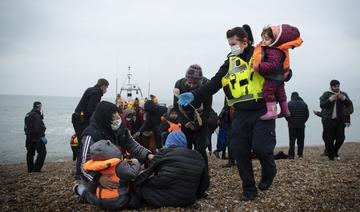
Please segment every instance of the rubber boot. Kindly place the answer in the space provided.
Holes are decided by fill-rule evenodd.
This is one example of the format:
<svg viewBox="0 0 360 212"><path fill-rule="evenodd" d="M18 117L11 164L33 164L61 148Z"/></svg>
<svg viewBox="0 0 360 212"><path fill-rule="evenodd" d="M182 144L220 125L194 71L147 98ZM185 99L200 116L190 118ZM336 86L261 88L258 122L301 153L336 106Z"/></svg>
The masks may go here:
<svg viewBox="0 0 360 212"><path fill-rule="evenodd" d="M276 119L277 117L277 109L276 102L266 102L267 112L265 115L261 116L261 120L265 120Z"/></svg>
<svg viewBox="0 0 360 212"><path fill-rule="evenodd" d="M290 112L288 107L288 103L285 101L283 102L281 102L280 105L281 111L278 115L278 118L286 117L290 116Z"/></svg>

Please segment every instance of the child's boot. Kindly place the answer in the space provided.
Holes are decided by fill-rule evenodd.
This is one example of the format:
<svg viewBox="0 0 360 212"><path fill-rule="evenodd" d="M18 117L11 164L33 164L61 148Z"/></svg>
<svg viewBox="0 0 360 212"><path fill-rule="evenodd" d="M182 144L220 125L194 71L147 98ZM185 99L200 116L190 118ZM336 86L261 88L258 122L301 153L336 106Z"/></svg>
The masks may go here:
<svg viewBox="0 0 360 212"><path fill-rule="evenodd" d="M286 117L290 116L290 112L288 107L288 103L285 101L283 102L281 102L280 105L281 111L279 115L278 114L278 118Z"/></svg>
<svg viewBox="0 0 360 212"><path fill-rule="evenodd" d="M276 119L277 117L277 109L276 102L266 102L267 112L265 115L261 116L261 120L265 120Z"/></svg>

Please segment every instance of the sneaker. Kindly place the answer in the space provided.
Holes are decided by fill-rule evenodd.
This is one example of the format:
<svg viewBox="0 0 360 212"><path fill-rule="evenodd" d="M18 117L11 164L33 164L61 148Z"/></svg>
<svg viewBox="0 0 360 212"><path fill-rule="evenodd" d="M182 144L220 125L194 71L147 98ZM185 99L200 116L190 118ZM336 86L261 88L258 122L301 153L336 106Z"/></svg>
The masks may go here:
<svg viewBox="0 0 360 212"><path fill-rule="evenodd" d="M299 161L300 160L303 160L303 156L298 156Z"/></svg>
<svg viewBox="0 0 360 212"><path fill-rule="evenodd" d="M335 159L337 160L341 160L340 156L336 156Z"/></svg>
<svg viewBox="0 0 360 212"><path fill-rule="evenodd" d="M79 196L81 195L78 193L78 188L79 184L75 184L72 189L75 194Z"/></svg>

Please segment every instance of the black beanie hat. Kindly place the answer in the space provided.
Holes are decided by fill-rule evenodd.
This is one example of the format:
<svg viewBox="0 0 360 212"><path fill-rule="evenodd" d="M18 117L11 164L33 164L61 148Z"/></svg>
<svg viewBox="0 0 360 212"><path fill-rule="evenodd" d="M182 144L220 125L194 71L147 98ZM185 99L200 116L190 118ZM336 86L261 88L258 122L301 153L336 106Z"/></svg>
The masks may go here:
<svg viewBox="0 0 360 212"><path fill-rule="evenodd" d="M33 104L33 108L36 108L42 105L40 101L35 101Z"/></svg>
<svg viewBox="0 0 360 212"><path fill-rule="evenodd" d="M94 118L99 125L103 128L108 130L112 130L111 129L112 114L113 114L119 111L115 104L105 101L101 101L97 106L95 111L94 114Z"/></svg>
<svg viewBox="0 0 360 212"><path fill-rule="evenodd" d="M330 86L340 85L340 82L337 80L335 79L330 81Z"/></svg>

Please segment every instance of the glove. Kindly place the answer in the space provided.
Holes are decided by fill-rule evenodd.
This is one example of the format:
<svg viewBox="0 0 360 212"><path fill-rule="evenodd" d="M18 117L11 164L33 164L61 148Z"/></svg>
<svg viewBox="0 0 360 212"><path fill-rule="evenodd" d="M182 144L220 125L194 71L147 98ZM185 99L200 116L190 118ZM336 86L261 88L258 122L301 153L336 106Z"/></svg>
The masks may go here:
<svg viewBox="0 0 360 212"><path fill-rule="evenodd" d="M177 98L179 98L177 102L178 104L182 106L186 106L190 104L194 99L194 95L190 92L187 92L182 94Z"/></svg>
<svg viewBox="0 0 360 212"><path fill-rule="evenodd" d="M44 144L48 144L46 143L48 142L46 137L45 136L41 138L41 139Z"/></svg>

